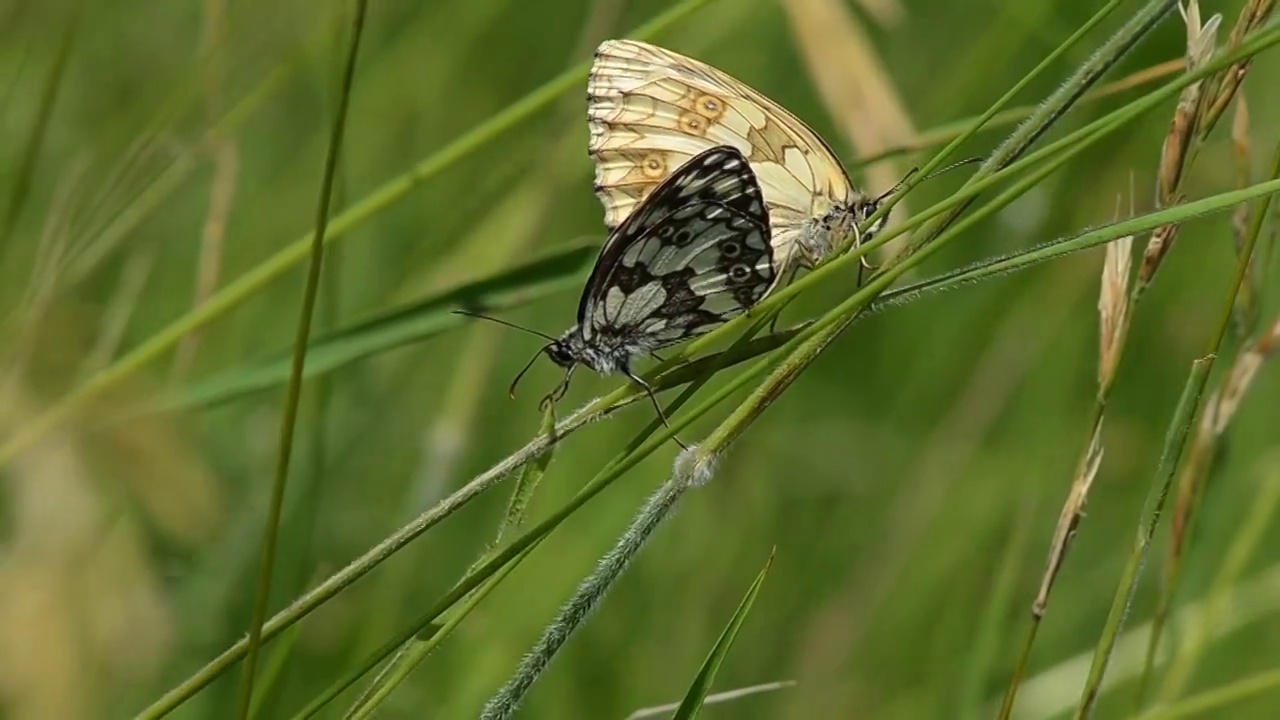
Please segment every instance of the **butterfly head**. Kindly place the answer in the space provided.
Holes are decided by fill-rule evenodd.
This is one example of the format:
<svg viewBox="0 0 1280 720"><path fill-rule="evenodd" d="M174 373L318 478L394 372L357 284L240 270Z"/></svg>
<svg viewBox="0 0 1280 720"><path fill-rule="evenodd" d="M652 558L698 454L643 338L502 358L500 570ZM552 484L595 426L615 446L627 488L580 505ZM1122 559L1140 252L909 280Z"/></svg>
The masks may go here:
<svg viewBox="0 0 1280 720"><path fill-rule="evenodd" d="M855 204L853 208L854 224L859 226L879 210L886 195L873 198L866 198ZM887 213L873 224L865 229L861 236L861 242L868 242L886 226L889 214Z"/></svg>
<svg viewBox="0 0 1280 720"><path fill-rule="evenodd" d="M561 367L567 369L583 361L586 350L584 340L579 326L575 326L567 331L559 338L547 344L542 350L552 362Z"/></svg>
<svg viewBox="0 0 1280 720"><path fill-rule="evenodd" d="M847 239L855 234L858 225L864 221L879 208L879 201L858 194L844 202L831 205L826 212L809 223L800 240L802 251L810 262L822 262L833 254ZM865 242L883 226L883 219L860 236L859 242Z"/></svg>

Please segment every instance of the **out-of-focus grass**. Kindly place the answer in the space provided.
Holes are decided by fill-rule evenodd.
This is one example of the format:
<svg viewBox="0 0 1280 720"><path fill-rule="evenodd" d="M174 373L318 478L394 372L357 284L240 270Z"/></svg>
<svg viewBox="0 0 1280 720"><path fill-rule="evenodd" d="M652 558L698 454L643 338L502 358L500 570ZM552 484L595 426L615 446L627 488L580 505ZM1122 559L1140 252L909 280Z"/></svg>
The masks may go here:
<svg viewBox="0 0 1280 720"><path fill-rule="evenodd" d="M704 709L703 717L946 717L1004 690L1060 502L1071 478L1095 385L1098 250L868 318L828 351L725 457L714 482L692 494L531 694L522 717L611 718L680 697L740 599L742 582L776 544L774 568L712 690L794 678L797 686ZM1 469L0 696L6 717L120 717L136 711L244 634L271 468L280 395L266 392L207 410L100 427L95 419L155 396L169 377L162 362ZM0 431L7 438L83 378L82 360L107 332L136 252L155 254L115 356L189 309L214 180L201 89L176 102L201 76L199 6L108 0L86 3L26 196L1 257L4 377ZM356 200L573 63L588 2L373 3L345 142L345 198ZM1136 320L1107 412L1106 457L1032 655L1030 676L1094 646L1188 362L1201 350L1236 262L1225 214L1186 224ZM281 248L311 222L331 109L332 60L318 49L344 13L336 3L230 3L218 56L223 107L232 106L288 62L301 64L232 131L241 159L222 250L222 278L235 278ZM344 320L370 316L437 288L472 280L465 258L486 256L473 229L488 224L529 162L551 162L547 139L576 132L584 152L564 158L564 187L541 209L546 221L530 252L601 232L581 118L545 113L505 134L357 229L335 269ZM331 376L324 491L311 544L287 535L299 496L286 497L279 577L309 576L343 564L398 526L424 463L421 447L472 344L456 331L347 366ZM548 539L390 698L386 716L472 717L669 468L674 445L643 464ZM860 16L897 94L920 132L981 111L1095 11L1088 3L961 4L924 0L905 4L906 20L888 29ZM367 653L367 627L401 628L456 580L492 538L506 498L493 494L452 518L378 573L397 573L399 598L378 597L379 581L354 586L306 622L259 717L288 717ZM933 272L1105 221L1136 176L1138 211L1146 210L1169 113L1154 113L947 248L926 267ZM775 4L716 2L656 40L731 71L804 117L851 161L856 155L807 76L786 11ZM1265 365L1240 411L1199 515L1179 595L1194 600L1209 587L1256 494L1257 462L1280 422L1280 379ZM78 1L0 6L0 199L19 183L62 32ZM57 286L34 329L19 316L51 220L79 239L108 222L165 171L155 157L118 169L139 138L150 133L195 164L182 183L87 275ZM193 382L270 357L289 344L303 281L296 271L205 330L187 375ZM483 469L538 431L537 390L556 382L553 367L535 368L519 401L506 398L505 384L536 345L516 335L500 343L456 473ZM642 404L562 444L529 511L535 520L573 495L652 415ZM1246 626L1211 640L1184 690L1188 695L1275 667L1280 619L1262 611ZM1245 85L1256 148L1271 148L1280 119L1275 54L1257 60ZM1202 150L1183 188L1193 198L1233 188L1237 171L1224 127ZM1185 40L1178 22L1168 22L1124 61L1128 72L1180 57ZM572 292L508 314L513 319L554 333L573 320ZM227 717L234 709L235 682L220 682L183 708L180 717ZM806 317L852 290L829 282L789 307L788 317ZM618 28L632 28L669 6L665 1L626 2ZM1275 690L1231 706L1232 718L1271 717ZM1040 99L1084 57L1068 57L1017 101ZM994 586L1012 571L1012 616L989 618ZM1276 317L1276 267L1261 269L1261 317ZM1278 562L1270 529L1242 578ZM1080 107L1065 123L1072 128L1124 101L1121 96ZM912 196L920 209L959 182L939 178ZM1102 696L1101 716L1124 717L1132 692ZM1140 590L1133 618L1147 619L1154 605L1154 579ZM607 387L588 373L575 381L575 399ZM1029 552L1005 552L1029 521ZM972 662L981 643L988 676L975 679ZM1238 1L1214 10L1233 21Z"/></svg>

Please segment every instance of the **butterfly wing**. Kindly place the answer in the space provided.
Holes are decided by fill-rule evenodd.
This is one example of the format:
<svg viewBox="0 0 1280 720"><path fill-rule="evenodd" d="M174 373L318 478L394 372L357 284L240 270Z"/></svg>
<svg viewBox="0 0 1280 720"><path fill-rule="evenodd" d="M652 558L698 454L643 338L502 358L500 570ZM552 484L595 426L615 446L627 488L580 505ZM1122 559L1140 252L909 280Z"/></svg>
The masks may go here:
<svg viewBox="0 0 1280 720"><path fill-rule="evenodd" d="M771 217L772 241L780 268L789 262L797 242L805 242L816 218L823 218L834 206L849 208L864 197L856 190L828 145L805 123L757 91L709 65L665 49L633 40L609 40L599 45L588 83L589 152L596 164L595 190L605 209L605 222L611 229L626 219L673 170L704 149L719 145L734 146L747 157L759 181Z"/></svg>
<svg viewBox="0 0 1280 720"><path fill-rule="evenodd" d="M578 322L586 343L654 350L703 333L741 314L761 299L773 285L777 276L770 238L770 221L759 184L743 154L729 146L702 151L669 175L645 200L611 232L589 279L579 307Z"/></svg>

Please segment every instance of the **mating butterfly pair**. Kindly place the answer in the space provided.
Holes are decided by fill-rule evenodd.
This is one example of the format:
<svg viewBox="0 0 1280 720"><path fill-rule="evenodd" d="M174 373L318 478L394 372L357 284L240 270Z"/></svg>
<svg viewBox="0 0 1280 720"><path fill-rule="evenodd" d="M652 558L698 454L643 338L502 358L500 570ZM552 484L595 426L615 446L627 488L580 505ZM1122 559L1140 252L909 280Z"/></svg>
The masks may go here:
<svg viewBox="0 0 1280 720"><path fill-rule="evenodd" d="M576 325L541 349L567 372L547 401L562 398L576 365L585 365L602 374L622 373L646 390L663 417L651 388L631 369L633 359L706 333L747 311L775 288L786 272L819 263L879 207L880 200L858 192L829 147L801 120L753 89L711 66L661 48L636 41L610 40L599 46L588 83L589 152L596 164L595 192L604 206L610 232L581 297ZM881 229L877 223L862 239Z"/></svg>

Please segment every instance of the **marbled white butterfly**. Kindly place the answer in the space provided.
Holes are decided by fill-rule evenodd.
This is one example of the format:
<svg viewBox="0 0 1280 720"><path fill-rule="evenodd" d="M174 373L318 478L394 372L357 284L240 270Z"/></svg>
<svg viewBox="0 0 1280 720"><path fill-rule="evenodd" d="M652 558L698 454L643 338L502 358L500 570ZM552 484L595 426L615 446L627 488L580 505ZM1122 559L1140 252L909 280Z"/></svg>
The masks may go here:
<svg viewBox="0 0 1280 720"><path fill-rule="evenodd" d="M621 373L645 389L663 420L667 422L650 386L632 370L632 360L705 333L738 316L760 301L773 285L776 275L768 214L758 182L742 152L727 145L701 151L665 178L629 216L611 230L580 298L576 324L558 338L542 335L551 341L539 351L567 370L563 380L543 401L555 402L564 395L576 366L584 365L604 375ZM536 358L536 354L511 384L511 391Z"/></svg>
<svg viewBox="0 0 1280 720"><path fill-rule="evenodd" d="M607 40L598 47L588 82L589 151L596 164L595 190L605 209L605 222L610 228L623 221L670 172L687 158L711 146L730 145L744 153L758 177L772 222L771 242L779 276L797 263L808 268L823 260L854 230L855 225L875 212L885 196L871 197L857 190L828 144L802 120L754 89L723 72L697 60L657 46L633 40ZM859 239L865 243L883 226L883 219Z"/></svg>

